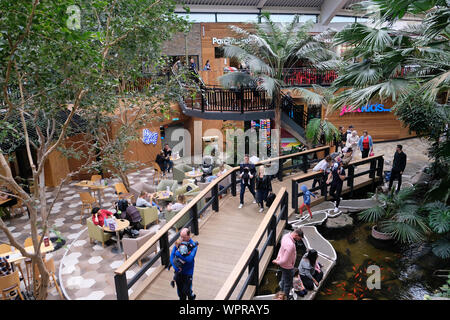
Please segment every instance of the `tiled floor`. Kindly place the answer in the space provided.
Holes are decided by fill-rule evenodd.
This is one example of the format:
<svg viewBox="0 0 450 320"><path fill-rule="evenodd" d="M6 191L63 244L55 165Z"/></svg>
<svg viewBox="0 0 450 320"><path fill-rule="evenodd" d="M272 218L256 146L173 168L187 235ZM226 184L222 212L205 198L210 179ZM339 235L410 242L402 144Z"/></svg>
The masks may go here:
<svg viewBox="0 0 450 320"><path fill-rule="evenodd" d="M73 185L78 181L73 181L62 189L57 201L51 213L50 226L54 226L61 234L66 241L66 245L57 251L47 254L47 258L54 258L57 271L57 275L66 296L70 299L115 299L115 289L113 277L114 271L124 260L123 254L112 254L111 249L116 245L111 240L103 250L101 244L91 244L87 232L85 217L80 225L80 201L78 193L84 189ZM428 145L425 141L418 139L413 139L400 142L408 156L408 163L404 175L404 182L413 176L428 162L427 151ZM30 234L30 226L27 214L4 221L19 242L23 242ZM376 154L384 153L386 162L385 170L389 170L397 142L375 144L374 150ZM109 181L110 187L104 190L103 208L112 209L113 202L116 198L113 186L119 180L113 179ZM149 168L129 175L130 183L133 184L138 182L151 183L151 177L153 173ZM55 288L50 288L48 299L60 299ZM50 189L45 193L49 204L54 198L54 190ZM131 278L138 268L136 264L127 274L127 278ZM0 243L8 243L6 236L1 232L0 237ZM166 222L162 219L159 226L150 227L156 230ZM153 270L151 269L146 273L148 274ZM170 175L165 179L171 179Z"/></svg>

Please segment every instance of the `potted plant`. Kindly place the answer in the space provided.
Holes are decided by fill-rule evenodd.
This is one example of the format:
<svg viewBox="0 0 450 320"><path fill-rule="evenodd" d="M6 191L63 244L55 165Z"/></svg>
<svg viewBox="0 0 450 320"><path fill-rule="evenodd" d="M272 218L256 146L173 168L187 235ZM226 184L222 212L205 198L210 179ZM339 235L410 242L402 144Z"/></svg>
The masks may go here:
<svg viewBox="0 0 450 320"><path fill-rule="evenodd" d="M376 223L372 228L372 235L375 239L384 240L389 240L394 239L403 243L411 243L425 240L425 235L429 230L426 218L422 215L417 202L413 199L415 191L414 187L405 188L396 193L392 190L386 194L376 194L375 197L381 204L358 213L358 218L365 222Z"/></svg>

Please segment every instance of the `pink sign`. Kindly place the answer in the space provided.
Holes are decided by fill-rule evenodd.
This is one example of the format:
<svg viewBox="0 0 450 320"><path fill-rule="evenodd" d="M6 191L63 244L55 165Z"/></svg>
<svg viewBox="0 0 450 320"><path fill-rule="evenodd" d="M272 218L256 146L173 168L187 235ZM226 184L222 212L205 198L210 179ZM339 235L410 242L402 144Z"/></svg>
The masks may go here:
<svg viewBox="0 0 450 320"><path fill-rule="evenodd" d="M345 113L354 112L362 113L363 112L389 112L392 110L390 109L386 109L383 104L372 104L370 105L366 105L359 108L355 109L351 106L344 105L342 109L341 108L340 116L344 115Z"/></svg>

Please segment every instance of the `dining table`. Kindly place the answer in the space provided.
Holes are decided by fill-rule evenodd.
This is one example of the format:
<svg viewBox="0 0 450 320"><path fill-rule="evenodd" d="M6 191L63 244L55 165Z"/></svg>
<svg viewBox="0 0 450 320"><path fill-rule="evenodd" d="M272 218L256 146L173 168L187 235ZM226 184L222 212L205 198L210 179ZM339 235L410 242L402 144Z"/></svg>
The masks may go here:
<svg viewBox="0 0 450 320"><path fill-rule="evenodd" d="M95 183L94 183L91 181L88 180L84 180L82 181L73 185L76 186L81 187L85 187L89 188L89 189L97 192L97 195L99 202L100 209L102 206L102 202L101 191L107 188L108 188L108 186Z"/></svg>
<svg viewBox="0 0 450 320"><path fill-rule="evenodd" d="M109 225L105 225L103 226L103 230L107 232L115 232L117 237L116 246L110 251L115 254L123 252L123 248L121 239L120 238L120 231L122 231L129 227L130 223L128 220L124 219L120 219L114 218L116 224L114 228L115 229L111 229Z"/></svg>

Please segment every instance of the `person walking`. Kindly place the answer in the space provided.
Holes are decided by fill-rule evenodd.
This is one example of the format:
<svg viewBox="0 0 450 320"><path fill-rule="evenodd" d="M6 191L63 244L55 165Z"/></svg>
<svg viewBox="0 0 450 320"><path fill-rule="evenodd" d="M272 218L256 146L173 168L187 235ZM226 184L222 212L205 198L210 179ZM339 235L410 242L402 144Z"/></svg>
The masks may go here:
<svg viewBox="0 0 450 320"><path fill-rule="evenodd" d="M364 130L363 132L363 136L360 137L358 141L358 146L361 151L363 159L368 157L371 152L372 154L373 148L373 144L372 137L369 135L368 134L367 130Z"/></svg>
<svg viewBox="0 0 450 320"><path fill-rule="evenodd" d="M253 179L256 173L255 165L249 161L249 156L247 153L244 157L244 162L240 164L240 202L239 209L243 207L244 201L244 196L246 186L252 194L254 198L254 199L253 203L257 203L256 198L256 196L253 185L254 180Z"/></svg>
<svg viewBox="0 0 450 320"><path fill-rule="evenodd" d="M264 210L264 203L267 199L268 194L272 191L271 178L269 175L265 175L265 171L264 166L260 166L258 172L256 179L255 188L256 186L256 195L257 201L260 207L259 212L263 212Z"/></svg>
<svg viewBox="0 0 450 320"><path fill-rule="evenodd" d="M342 165L342 161L339 161L333 165L333 168L329 175L327 182L327 184L331 184L330 190L329 194L334 198L334 207L335 205L334 211L336 214L339 210L338 209L340 202L340 198L342 190L343 182L345 179L346 175Z"/></svg>
<svg viewBox="0 0 450 320"><path fill-rule="evenodd" d="M312 170L314 172L322 172L323 174L322 176L318 177L313 180L312 188L316 188L315 187L318 182L320 186L326 181L327 176L329 172L329 168L331 167L332 163L332 159L330 155L328 155L318 163Z"/></svg>
<svg viewBox="0 0 450 320"><path fill-rule="evenodd" d="M301 190L303 194L303 202L301 206L299 208L299 214L297 218L299 218L301 219L303 215L303 211L304 207L306 207L310 216L310 219L312 219L312 213L310 208L311 200L311 196L312 196L316 198L318 197L313 193L309 191L306 185L302 185L301 188Z"/></svg>
<svg viewBox="0 0 450 320"><path fill-rule="evenodd" d="M397 193L399 192L402 182L402 175L406 166L407 161L407 157L405 153L404 153L402 149L402 145L398 144L396 148L396 152L394 154L394 158L390 177L389 182L389 193L391 189L393 184L393 182L396 178L398 181L396 192Z"/></svg>
<svg viewBox="0 0 450 320"><path fill-rule="evenodd" d="M196 296L192 290L193 277L195 262L195 257L197 252L198 246L198 242L193 241L190 236L190 230L187 228L183 228L180 233L180 237L182 242L188 243L192 248L191 252L187 255L184 255L178 251L176 246L173 247L170 258L170 262L174 268L175 272L178 272L179 270L176 265L177 265L176 260L180 259L184 262L181 271L176 280L177 292L180 300L195 300Z"/></svg>
<svg viewBox="0 0 450 320"><path fill-rule="evenodd" d="M297 254L296 247L296 241L301 241L303 238L303 231L299 228L283 236L277 258L271 262L280 267L282 275L280 285L282 291L289 297L291 289L293 286L294 269L294 265L296 261Z"/></svg>

